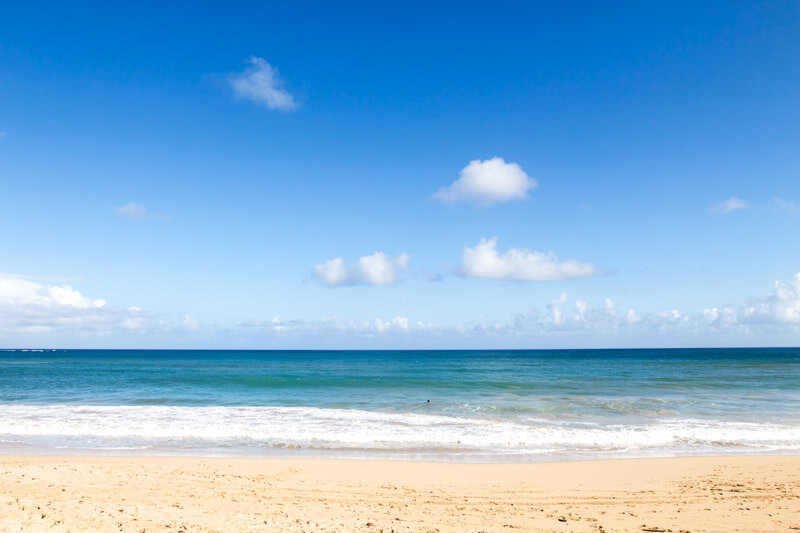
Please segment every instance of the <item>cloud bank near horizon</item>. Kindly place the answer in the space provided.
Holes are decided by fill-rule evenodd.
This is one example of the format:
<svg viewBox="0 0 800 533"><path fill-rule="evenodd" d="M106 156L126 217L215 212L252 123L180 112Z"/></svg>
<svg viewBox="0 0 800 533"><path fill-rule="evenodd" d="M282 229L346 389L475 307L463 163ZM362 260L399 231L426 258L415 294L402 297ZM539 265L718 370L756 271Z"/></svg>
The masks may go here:
<svg viewBox="0 0 800 533"><path fill-rule="evenodd" d="M506 320L485 320L455 324L428 322L401 315L390 318L355 319L331 317L315 320L289 319L248 320L232 326L216 326L204 324L186 314L171 321L135 306L125 308L109 306L103 299L87 297L70 286L43 282L12 274L0 274L0 347L51 347L96 345L101 340L106 348L135 346L139 343L152 347L158 339L173 342L178 335L187 347L222 347L235 346L255 348L285 347L360 347L362 341L375 343L375 347L506 347L519 348L545 346L578 347L635 345L657 347L662 346L731 345L766 338L773 339L770 343L796 341L800 332L800 275L799 271L791 280L776 280L771 294L736 305L711 306L694 313L673 309L650 313L622 307L610 298L594 303L562 293L539 308L534 306Z"/></svg>
<svg viewBox="0 0 800 533"><path fill-rule="evenodd" d="M391 319L353 320L331 318L315 321L273 319L264 321L251 320L237 326L274 339L299 339L311 336L321 336L331 339L387 339L401 343L402 339L414 339L416 347L423 343L435 347L445 344L460 347L480 346L485 348L559 346L566 341L570 347L587 347L581 344L590 339L603 346L661 347L666 346L728 346L750 341L761 333L777 340L796 339L800 332L800 271L789 281L775 281L773 293L737 306L730 305L704 308L701 312L693 313L672 309L651 313L620 307L618 303L609 298L594 304L582 298L571 299L565 291L545 304L542 310L532 307L508 320L485 320L460 324L431 323L400 316Z"/></svg>

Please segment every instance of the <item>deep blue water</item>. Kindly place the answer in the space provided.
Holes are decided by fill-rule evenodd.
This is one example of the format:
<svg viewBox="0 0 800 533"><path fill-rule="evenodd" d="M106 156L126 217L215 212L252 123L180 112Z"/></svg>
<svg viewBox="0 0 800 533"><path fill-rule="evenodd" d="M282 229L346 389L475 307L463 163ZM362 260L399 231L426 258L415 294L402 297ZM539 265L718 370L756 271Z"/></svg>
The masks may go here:
<svg viewBox="0 0 800 533"><path fill-rule="evenodd" d="M4 451L42 453L55 449L89 453L119 453L261 455L296 453L316 455L421 457L451 460L542 460L558 458L738 453L798 453L800 449L800 348L765 349L733 349L482 351L119 351L110 350L0 351L0 446Z"/></svg>

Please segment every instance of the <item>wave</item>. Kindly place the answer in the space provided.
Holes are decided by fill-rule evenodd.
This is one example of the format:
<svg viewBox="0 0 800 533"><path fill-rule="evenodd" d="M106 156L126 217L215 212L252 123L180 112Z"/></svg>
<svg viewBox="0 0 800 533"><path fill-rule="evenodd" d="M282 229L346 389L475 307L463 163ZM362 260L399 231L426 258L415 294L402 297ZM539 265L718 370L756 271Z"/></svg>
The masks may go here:
<svg viewBox="0 0 800 533"><path fill-rule="evenodd" d="M228 450L232 453L267 455L276 450L301 450L424 453L528 456L533 459L551 456L622 455L639 456L696 453L787 453L800 451L800 424L750 422L730 420L662 418L643 423L614 424L530 417L512 419L420 413L399 413L307 407L146 406L26 405L0 405L0 439L6 447L23 445L50 448L118 450L179 450L188 454L212 448Z"/></svg>

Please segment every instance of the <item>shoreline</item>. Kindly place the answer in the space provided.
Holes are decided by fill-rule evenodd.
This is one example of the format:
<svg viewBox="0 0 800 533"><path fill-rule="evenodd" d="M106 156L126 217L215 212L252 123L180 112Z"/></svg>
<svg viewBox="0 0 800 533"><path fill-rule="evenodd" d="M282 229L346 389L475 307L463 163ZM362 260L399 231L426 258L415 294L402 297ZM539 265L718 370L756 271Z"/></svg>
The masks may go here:
<svg viewBox="0 0 800 533"><path fill-rule="evenodd" d="M193 460L197 461L212 460L259 461L328 461L392 463L409 464L482 465L512 466L627 461L698 459L721 459L742 457L787 458L800 458L800 450L770 452L716 452L695 454L691 453L667 455L602 455L595 453L553 455L549 454L537 455L535 460L519 459L515 456L481 455L454 455L446 452L408 453L396 451L384 452L347 450L347 454L335 449L317 455L316 451L296 450L280 453L256 455L242 454L186 453L182 451L171 454L160 451L137 453L117 453L113 450L79 449L64 449L56 450L42 447L39 451L16 451L0 450L0 463L7 458L82 459L118 459ZM507 457L509 460L496 460L497 457ZM487 460L478 460L484 456Z"/></svg>
<svg viewBox="0 0 800 533"><path fill-rule="evenodd" d="M459 463L377 459L277 458L135 456L0 455L0 526L2 530L68 531L91 530L140 531L231 531L254 530L306 531L541 531L785 531L800 527L800 455L740 455L622 459L616 458L533 463Z"/></svg>

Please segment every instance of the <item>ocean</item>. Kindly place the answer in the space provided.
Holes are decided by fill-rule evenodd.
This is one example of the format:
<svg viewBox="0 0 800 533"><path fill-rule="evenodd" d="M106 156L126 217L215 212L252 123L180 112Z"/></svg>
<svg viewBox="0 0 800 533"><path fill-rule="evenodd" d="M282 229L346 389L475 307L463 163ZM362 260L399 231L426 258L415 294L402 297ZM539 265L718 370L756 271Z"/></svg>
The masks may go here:
<svg viewBox="0 0 800 533"><path fill-rule="evenodd" d="M203 456L295 456L479 462L526 462L583 459L741 454L800 454L800 348L739 349L418 351L5 350L0 352L0 454L180 455Z"/></svg>

